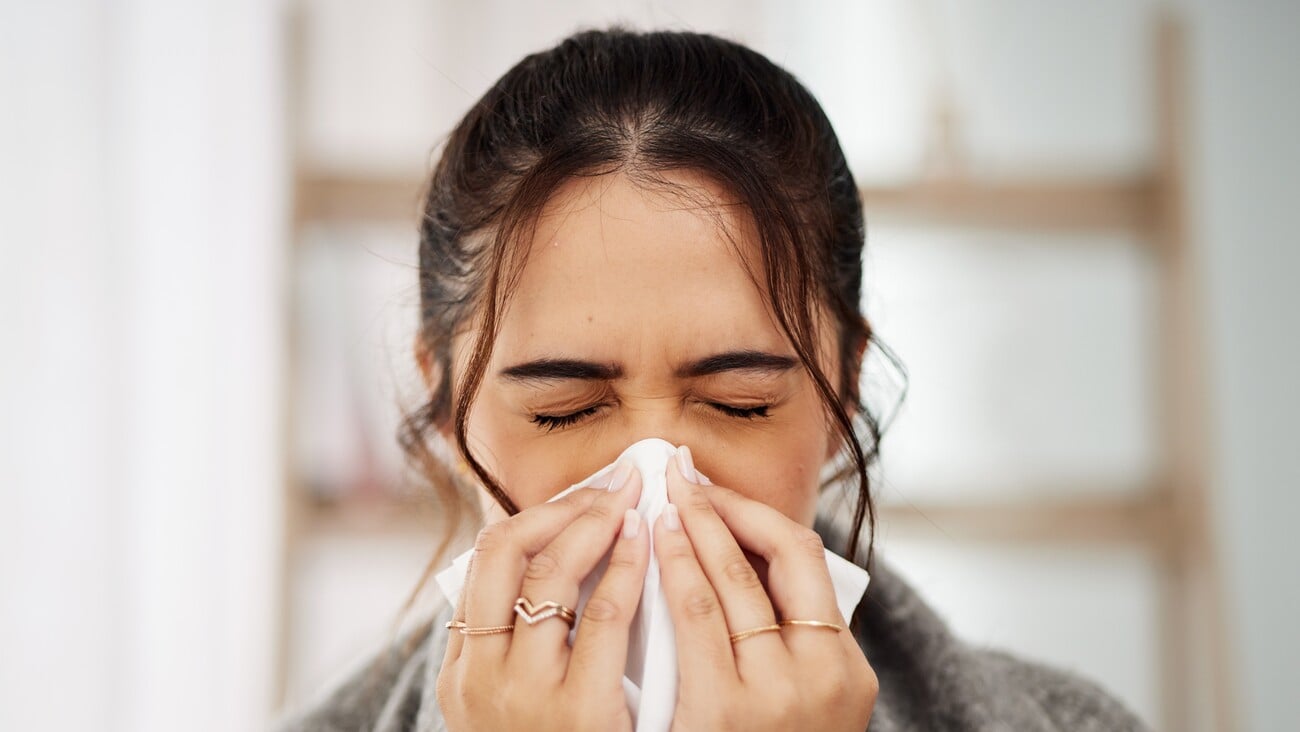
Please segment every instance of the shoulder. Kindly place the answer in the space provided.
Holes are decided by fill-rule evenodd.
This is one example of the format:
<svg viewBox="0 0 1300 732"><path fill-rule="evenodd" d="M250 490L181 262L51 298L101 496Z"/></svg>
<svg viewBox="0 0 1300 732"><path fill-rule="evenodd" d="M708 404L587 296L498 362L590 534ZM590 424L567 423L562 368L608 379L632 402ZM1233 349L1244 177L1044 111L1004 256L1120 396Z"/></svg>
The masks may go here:
<svg viewBox="0 0 1300 732"><path fill-rule="evenodd" d="M427 619L374 650L311 701L295 709L287 710L273 725L274 732L355 732L359 730L386 732L420 729L419 718L433 691L430 687L431 676L435 678L445 647L445 633L441 622L450 616L444 600Z"/></svg>
<svg viewBox="0 0 1300 732"><path fill-rule="evenodd" d="M1082 732L1121 731L1143 732L1148 729L1145 723L1096 682L1070 671L994 649L971 650L981 664L997 677L1005 680L1003 685L1007 692L1022 697L1025 703L1035 705L1050 723L1050 729L1069 730Z"/></svg>

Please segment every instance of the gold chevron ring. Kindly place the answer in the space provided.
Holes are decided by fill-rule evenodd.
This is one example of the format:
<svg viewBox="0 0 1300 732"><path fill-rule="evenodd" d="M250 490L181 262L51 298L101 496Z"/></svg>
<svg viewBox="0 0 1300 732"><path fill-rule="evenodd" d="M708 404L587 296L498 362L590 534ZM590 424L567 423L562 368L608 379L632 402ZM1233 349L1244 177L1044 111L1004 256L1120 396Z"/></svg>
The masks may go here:
<svg viewBox="0 0 1300 732"><path fill-rule="evenodd" d="M543 620L553 617L560 617L571 629L577 620L575 611L555 601L546 601L534 606L527 598L521 596L515 601L514 612L526 621L529 625L533 625Z"/></svg>

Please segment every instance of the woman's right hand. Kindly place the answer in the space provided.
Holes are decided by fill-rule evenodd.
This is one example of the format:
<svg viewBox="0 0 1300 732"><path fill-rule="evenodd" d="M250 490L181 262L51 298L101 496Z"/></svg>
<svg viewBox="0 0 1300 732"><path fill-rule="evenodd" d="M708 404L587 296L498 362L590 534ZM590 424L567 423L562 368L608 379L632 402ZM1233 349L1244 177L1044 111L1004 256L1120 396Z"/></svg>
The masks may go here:
<svg viewBox="0 0 1300 732"><path fill-rule="evenodd" d="M629 461L614 468L610 483L617 489L583 488L555 501L535 505L485 527L478 535L456 615L472 627L514 625L513 632L468 636L451 629L436 686L437 701L450 730L632 730L632 722L622 686L631 622L638 604L648 561L648 531L635 508L641 492L640 473ZM569 625L555 616L530 625L514 614L514 602L521 595L536 604L551 600L576 609L580 585L614 543L614 548L605 574L584 607L573 646L568 646Z"/></svg>

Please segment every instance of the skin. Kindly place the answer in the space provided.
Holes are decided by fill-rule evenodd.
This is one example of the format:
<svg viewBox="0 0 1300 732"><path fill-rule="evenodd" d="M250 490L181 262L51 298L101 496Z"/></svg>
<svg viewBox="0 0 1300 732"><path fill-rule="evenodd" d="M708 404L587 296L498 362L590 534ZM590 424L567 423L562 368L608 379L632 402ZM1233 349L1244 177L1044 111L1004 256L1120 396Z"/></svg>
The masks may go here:
<svg viewBox="0 0 1300 732"><path fill-rule="evenodd" d="M739 206L719 206L711 218L678 197L640 187L620 173L572 180L556 192L543 212L520 279L503 316L489 369L468 419L469 447L522 510L511 518L482 490L485 520L459 607L474 626L513 624L513 600L520 595L576 605L579 583L614 545L609 569L587 606L572 649L563 622L519 623L512 633L468 637L452 632L438 683L439 702L452 728L631 729L619 681L626 658L627 630L638 599L653 532L663 585L677 630L682 679L673 729L865 729L877 693L876 677L850 632L793 626L730 643L728 634L791 617L841 623L814 520L820 467L839 446L811 380L799 365L746 263L758 261L752 222ZM648 436L685 446L669 471L670 509L650 528L638 521L639 476L632 469L617 490L588 489L547 504L547 499L612 461L629 444ZM706 177L686 170L662 173L716 204L729 198ZM834 328L820 327L819 356L824 373L833 374ZM462 369L470 347L463 336L452 342L457 369ZM538 414L551 419L580 415L568 425L538 424ZM752 357L709 362L711 356L740 352ZM554 360L581 363L556 370ZM539 697L562 702L538 708Z"/></svg>

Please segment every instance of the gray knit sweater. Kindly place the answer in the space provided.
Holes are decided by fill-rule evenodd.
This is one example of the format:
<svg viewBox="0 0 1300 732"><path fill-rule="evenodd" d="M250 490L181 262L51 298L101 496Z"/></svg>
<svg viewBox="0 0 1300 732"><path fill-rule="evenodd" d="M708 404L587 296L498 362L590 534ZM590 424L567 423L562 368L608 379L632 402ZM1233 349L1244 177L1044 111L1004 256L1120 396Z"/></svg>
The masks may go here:
<svg viewBox="0 0 1300 732"><path fill-rule="evenodd" d="M1022 659L1000 651L973 647L954 636L940 617L877 555L869 569L872 579L850 625L881 685L867 732L896 732L906 730L962 730L1031 732L1065 730L1098 731L1148 730L1147 726L1095 683L1068 672ZM452 615L444 599L427 622L376 653L354 673L310 705L278 721L276 732L434 732L446 729L435 695L435 684L449 632L443 625ZM840 532L819 516L816 528L830 548L844 546Z"/></svg>

